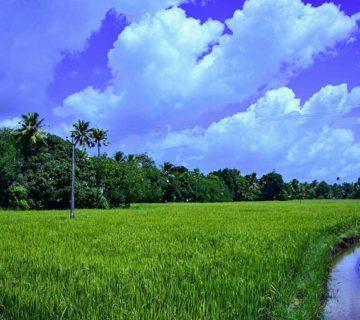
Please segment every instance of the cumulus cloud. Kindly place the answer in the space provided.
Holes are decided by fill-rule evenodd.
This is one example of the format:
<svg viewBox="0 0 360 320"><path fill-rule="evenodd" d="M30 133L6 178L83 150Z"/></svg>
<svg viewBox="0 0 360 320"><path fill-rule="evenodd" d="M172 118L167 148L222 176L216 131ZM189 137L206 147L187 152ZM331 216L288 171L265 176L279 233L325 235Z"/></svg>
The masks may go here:
<svg viewBox="0 0 360 320"><path fill-rule="evenodd" d="M141 0L117 0L117 9L118 11L126 14L129 20L137 19L141 17L145 14L151 14L165 8L168 8L176 6L182 3L194 1L192 0L145 0L147 1Z"/></svg>
<svg viewBox="0 0 360 320"><path fill-rule="evenodd" d="M275 1L259 0L246 1L242 11L237 10L232 18L226 22L233 35L224 35L211 54L207 56L199 67L203 67L205 77L204 84L211 84L208 88L213 92L221 84L223 88L218 96L222 98L219 102L226 103L232 102L248 96L260 89L270 89L286 83L292 75L302 69L309 67L320 53L326 54L337 42L347 40L356 28L356 19L347 16L338 9L334 4L326 3L316 8L309 5L305 5L299 0L279 0ZM215 96L213 101L218 100Z"/></svg>
<svg viewBox="0 0 360 320"><path fill-rule="evenodd" d="M5 114L15 111L22 111L38 107L46 102L46 88L52 77L54 67L62 58L62 54L66 51L74 52L83 49L87 39L93 31L98 29L105 14L112 5L110 1L83 0L79 1L63 0L43 1L5 1L1 2L0 24L7 27L0 30L1 53L0 58L0 113Z"/></svg>
<svg viewBox="0 0 360 320"><path fill-rule="evenodd" d="M197 97L202 95L201 76L198 71L198 60L199 56L218 41L223 33L224 27L222 23L210 20L202 24L197 20L187 17L184 11L178 7L173 9L161 11L154 17L149 16L142 20L126 28L115 44L115 48L109 52L109 65L114 75L114 85L116 89L126 92L125 99L143 110L150 107L152 115L157 116L166 113L185 108L191 96L194 104Z"/></svg>
<svg viewBox="0 0 360 320"><path fill-rule="evenodd" d="M299 0L279 0L270 2L266 0L252 0L245 2L243 10L237 10L226 23L232 34L222 34L224 26L218 22L211 20L202 25L196 20L186 17L185 12L178 8L159 12L155 17L149 17L129 26L119 37L109 55L109 64L115 76L114 85L125 91L131 102L136 98L137 108L146 107L150 103L153 112L163 112L170 109L181 114L185 110L191 110L194 114L205 112L212 108L222 108L225 104L239 102L263 89L276 87L286 82L293 73L311 65L318 54L325 53L338 42L349 38L356 27L355 20L345 15L333 4L325 4L317 8L304 4ZM209 54L203 54L211 48Z"/></svg>
<svg viewBox="0 0 360 320"><path fill-rule="evenodd" d="M13 117L15 118L1 119L0 120L0 128L8 128L12 129L16 128L21 120L19 117Z"/></svg>
<svg viewBox="0 0 360 320"><path fill-rule="evenodd" d="M91 87L89 87L81 92L72 95L66 98L63 103L63 107L58 107L54 109L54 114L59 117L65 118L69 116L74 115L87 119L91 119L100 121L107 118L112 111L120 105L122 99L121 95L115 95L112 91L110 87L103 92L100 91Z"/></svg>
<svg viewBox="0 0 360 320"><path fill-rule="evenodd" d="M123 97L123 103L118 105L118 112L112 113L112 119L116 115L120 120L131 115L138 117L146 117L149 121L153 120L158 121L162 118L172 116L174 109L182 109L183 97L194 96L201 93L202 87L195 87L198 80L196 72L197 58L221 37L224 27L220 22L210 20L203 24L193 18L187 18L185 12L177 7L169 10L164 10L153 16L148 15L136 23L132 24L123 31L115 45L115 49L109 53L109 63L114 75L111 87L111 91ZM75 109L71 103L67 103L63 109ZM83 92L75 94L85 96L88 89ZM65 110L63 114L69 114Z"/></svg>
<svg viewBox="0 0 360 320"><path fill-rule="evenodd" d="M302 105L291 89L285 87L270 91L253 104L245 111L223 119L212 124L206 129L197 128L168 134L162 141L151 145L152 152L160 157L173 158L175 154L178 161L212 170L226 166L244 168L249 172L253 171L263 173L274 169L285 174L286 179L296 177L303 179L324 179L331 180L339 176L345 179L353 179L360 176L360 166L357 160L360 154L360 144L355 141L354 132L351 128L339 127L337 120L345 117L355 108L359 107L360 101L358 93L360 88L356 88L349 92L347 86L343 84L338 86L328 86L323 88Z"/></svg>
<svg viewBox="0 0 360 320"><path fill-rule="evenodd" d="M113 8L119 12L128 15L129 20L137 18L145 14L183 2L179 0L80 0L76 1L70 0L53 0L25 1L1 1L0 18L0 44L1 48L0 63L0 111L2 115L6 115L43 108L49 105L46 93L46 88L52 79L55 66L61 61L65 53L82 51L86 46L87 40L94 31L98 30L107 11Z"/></svg>
<svg viewBox="0 0 360 320"><path fill-rule="evenodd" d="M252 0L246 2L242 10L237 10L232 18L225 22L232 34L223 34L225 25L217 21L210 20L202 24L197 20L187 17L183 10L175 7L169 10L163 10L154 15L148 15L127 27L120 35L109 55L109 64L114 76L111 86L114 93L123 94L123 104L118 106L118 112L114 112L113 118L123 119L133 113L158 125L188 123L193 119L199 119L211 111L223 109L227 104L238 103L267 90L284 86L293 74L311 65L319 54L327 54L338 42L348 40L356 28L355 18L348 17L333 4L327 3L317 8L304 4L299 0L278 0L270 2L266 0Z"/></svg>

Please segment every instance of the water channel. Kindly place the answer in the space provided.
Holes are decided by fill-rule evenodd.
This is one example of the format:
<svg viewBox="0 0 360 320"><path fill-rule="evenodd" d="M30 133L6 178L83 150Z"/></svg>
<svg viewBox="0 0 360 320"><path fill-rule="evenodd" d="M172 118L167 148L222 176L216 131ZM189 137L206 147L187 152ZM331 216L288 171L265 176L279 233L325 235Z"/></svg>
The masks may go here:
<svg viewBox="0 0 360 320"><path fill-rule="evenodd" d="M336 258L334 262L328 285L329 297L325 310L325 320L360 320L360 245L347 250Z"/></svg>

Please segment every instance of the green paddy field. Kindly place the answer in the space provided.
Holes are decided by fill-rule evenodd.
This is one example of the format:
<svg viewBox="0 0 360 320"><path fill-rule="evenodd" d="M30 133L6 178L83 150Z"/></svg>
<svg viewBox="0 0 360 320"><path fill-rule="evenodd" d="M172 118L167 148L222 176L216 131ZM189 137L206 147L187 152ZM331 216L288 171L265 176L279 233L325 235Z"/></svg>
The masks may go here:
<svg viewBox="0 0 360 320"><path fill-rule="evenodd" d="M206 204L133 205L129 210L77 210L75 220L69 220L67 211L22 212L0 211L0 319L182 319L321 319L326 295L326 284L333 247L343 238L360 235L360 201L294 201L252 203Z"/></svg>

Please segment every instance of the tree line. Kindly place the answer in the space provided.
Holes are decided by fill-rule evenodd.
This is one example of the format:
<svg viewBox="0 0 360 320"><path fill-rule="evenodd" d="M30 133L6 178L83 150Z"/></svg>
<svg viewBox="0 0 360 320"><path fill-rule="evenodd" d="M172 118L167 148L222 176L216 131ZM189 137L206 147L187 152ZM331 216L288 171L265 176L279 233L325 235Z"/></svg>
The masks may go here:
<svg viewBox="0 0 360 320"><path fill-rule="evenodd" d="M242 175L238 169L224 169L205 174L198 169L193 170L167 162L158 167L147 153L126 155L120 151L111 156L101 153L101 148L108 145L107 137L108 131L97 128L90 128L89 122L81 121L75 123L68 140L44 131L44 120L36 113L23 115L17 129L0 128L0 207L16 209L60 209L69 208L71 198L76 198L76 207L81 208L98 208L127 207L132 203L185 202L216 202L282 200L307 199L339 199L360 198L360 179L354 183L342 183L338 177L336 184L329 184L324 181L302 182L294 179L286 183L280 173L271 172L259 178L255 174ZM97 147L97 156L90 156L86 149Z"/></svg>

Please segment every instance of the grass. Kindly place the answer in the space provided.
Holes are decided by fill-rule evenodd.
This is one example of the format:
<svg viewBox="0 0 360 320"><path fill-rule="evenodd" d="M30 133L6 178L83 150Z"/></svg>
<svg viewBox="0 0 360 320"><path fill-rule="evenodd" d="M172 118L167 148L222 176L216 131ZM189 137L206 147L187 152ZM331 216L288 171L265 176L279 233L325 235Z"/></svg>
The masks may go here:
<svg viewBox="0 0 360 320"><path fill-rule="evenodd" d="M66 211L26 212L0 211L0 319L246 319L321 319L325 287L331 250L343 234L360 234L360 201L296 201L290 202L215 204L136 205L128 210L78 210L76 219L71 221Z"/></svg>

